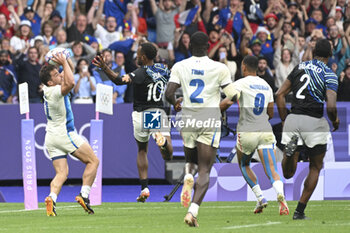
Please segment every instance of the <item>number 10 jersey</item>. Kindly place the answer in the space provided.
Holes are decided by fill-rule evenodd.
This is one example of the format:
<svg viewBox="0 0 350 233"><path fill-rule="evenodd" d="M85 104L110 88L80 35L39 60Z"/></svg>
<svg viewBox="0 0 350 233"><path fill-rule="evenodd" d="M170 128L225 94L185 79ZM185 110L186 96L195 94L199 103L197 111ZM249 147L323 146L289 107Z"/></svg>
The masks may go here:
<svg viewBox="0 0 350 233"><path fill-rule="evenodd" d="M296 66L293 70L289 75L287 79L291 81L291 90L293 93L291 113L298 114L307 115L313 117L319 118L323 117L324 107L324 102L326 98L326 90L332 90L337 92L338 86L338 79L335 73L326 65L321 61L314 59L314 60L303 62Z"/></svg>
<svg viewBox="0 0 350 233"><path fill-rule="evenodd" d="M166 85L170 77L170 71L164 64L157 63L152 66L143 66L130 73L130 78L132 79L133 89L134 104L133 105L134 111L140 112L150 108L159 108L163 109L163 96Z"/></svg>

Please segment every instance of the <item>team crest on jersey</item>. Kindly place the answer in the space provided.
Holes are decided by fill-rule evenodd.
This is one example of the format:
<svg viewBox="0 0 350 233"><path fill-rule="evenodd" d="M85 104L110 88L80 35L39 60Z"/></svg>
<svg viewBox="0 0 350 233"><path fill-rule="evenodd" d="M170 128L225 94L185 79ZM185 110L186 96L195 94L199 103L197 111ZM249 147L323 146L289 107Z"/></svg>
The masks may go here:
<svg viewBox="0 0 350 233"><path fill-rule="evenodd" d="M161 113L158 109L157 111L144 111L143 114L143 128L146 129L160 129L161 127Z"/></svg>

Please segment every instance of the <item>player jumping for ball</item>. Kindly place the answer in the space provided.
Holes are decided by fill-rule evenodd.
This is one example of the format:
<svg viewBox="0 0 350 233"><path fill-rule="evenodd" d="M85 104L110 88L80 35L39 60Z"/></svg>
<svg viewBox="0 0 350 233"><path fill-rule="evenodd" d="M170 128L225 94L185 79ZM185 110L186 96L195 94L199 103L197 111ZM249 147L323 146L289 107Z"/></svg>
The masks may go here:
<svg viewBox="0 0 350 233"><path fill-rule="evenodd" d="M57 197L61 190L62 186L67 179L68 173L67 154L70 153L86 165L83 175L83 182L80 194L74 199L90 214L94 213L90 206L89 195L91 187L94 181L99 163L99 161L89 144L82 139L76 132L74 124L73 114L69 98L69 94L74 86L74 77L69 62L63 53L53 54L53 61L64 68L60 74L57 67L49 64L42 67L39 74L41 81L45 85L43 89L44 93L44 108L47 119L47 123L45 140L45 144L54 167L56 174L50 185L50 194L45 200L47 216L57 216L55 208Z"/></svg>

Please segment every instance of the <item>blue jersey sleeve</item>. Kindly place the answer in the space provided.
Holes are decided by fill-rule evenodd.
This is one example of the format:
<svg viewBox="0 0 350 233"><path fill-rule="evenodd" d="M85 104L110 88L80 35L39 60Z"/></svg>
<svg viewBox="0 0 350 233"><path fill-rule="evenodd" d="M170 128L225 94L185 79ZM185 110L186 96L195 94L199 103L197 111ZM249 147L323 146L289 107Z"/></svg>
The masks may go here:
<svg viewBox="0 0 350 233"><path fill-rule="evenodd" d="M338 83L338 77L332 72L330 73L326 73L325 76L326 90L332 90L336 92L337 92L339 84Z"/></svg>

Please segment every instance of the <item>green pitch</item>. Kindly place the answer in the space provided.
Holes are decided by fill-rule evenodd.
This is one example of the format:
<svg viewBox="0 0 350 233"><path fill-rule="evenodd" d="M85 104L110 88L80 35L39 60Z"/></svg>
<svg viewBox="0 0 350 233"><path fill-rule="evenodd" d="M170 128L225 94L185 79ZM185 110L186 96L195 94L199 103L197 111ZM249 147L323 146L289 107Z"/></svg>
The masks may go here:
<svg viewBox="0 0 350 233"><path fill-rule="evenodd" d="M0 203L0 232L29 233L43 232L48 233L57 232L61 233L74 232L94 233L103 232L150 232L155 233L162 232L166 233L181 232L208 232L212 233L221 232L225 233L234 232L275 232L279 233L290 232L338 232L350 232L350 201L310 201L305 214L313 219L306 221L292 221L292 214L298 202L288 202L291 212L290 216L279 216L277 202L271 201L262 214L252 214L256 202L205 202L200 208L198 221L200 225L199 229L190 228L182 222L186 212L178 203L103 203L103 205L94 207L95 215L88 216L77 203L58 203L57 211L58 217L47 217L44 204L40 203L39 210L31 211L23 211L23 203Z"/></svg>

